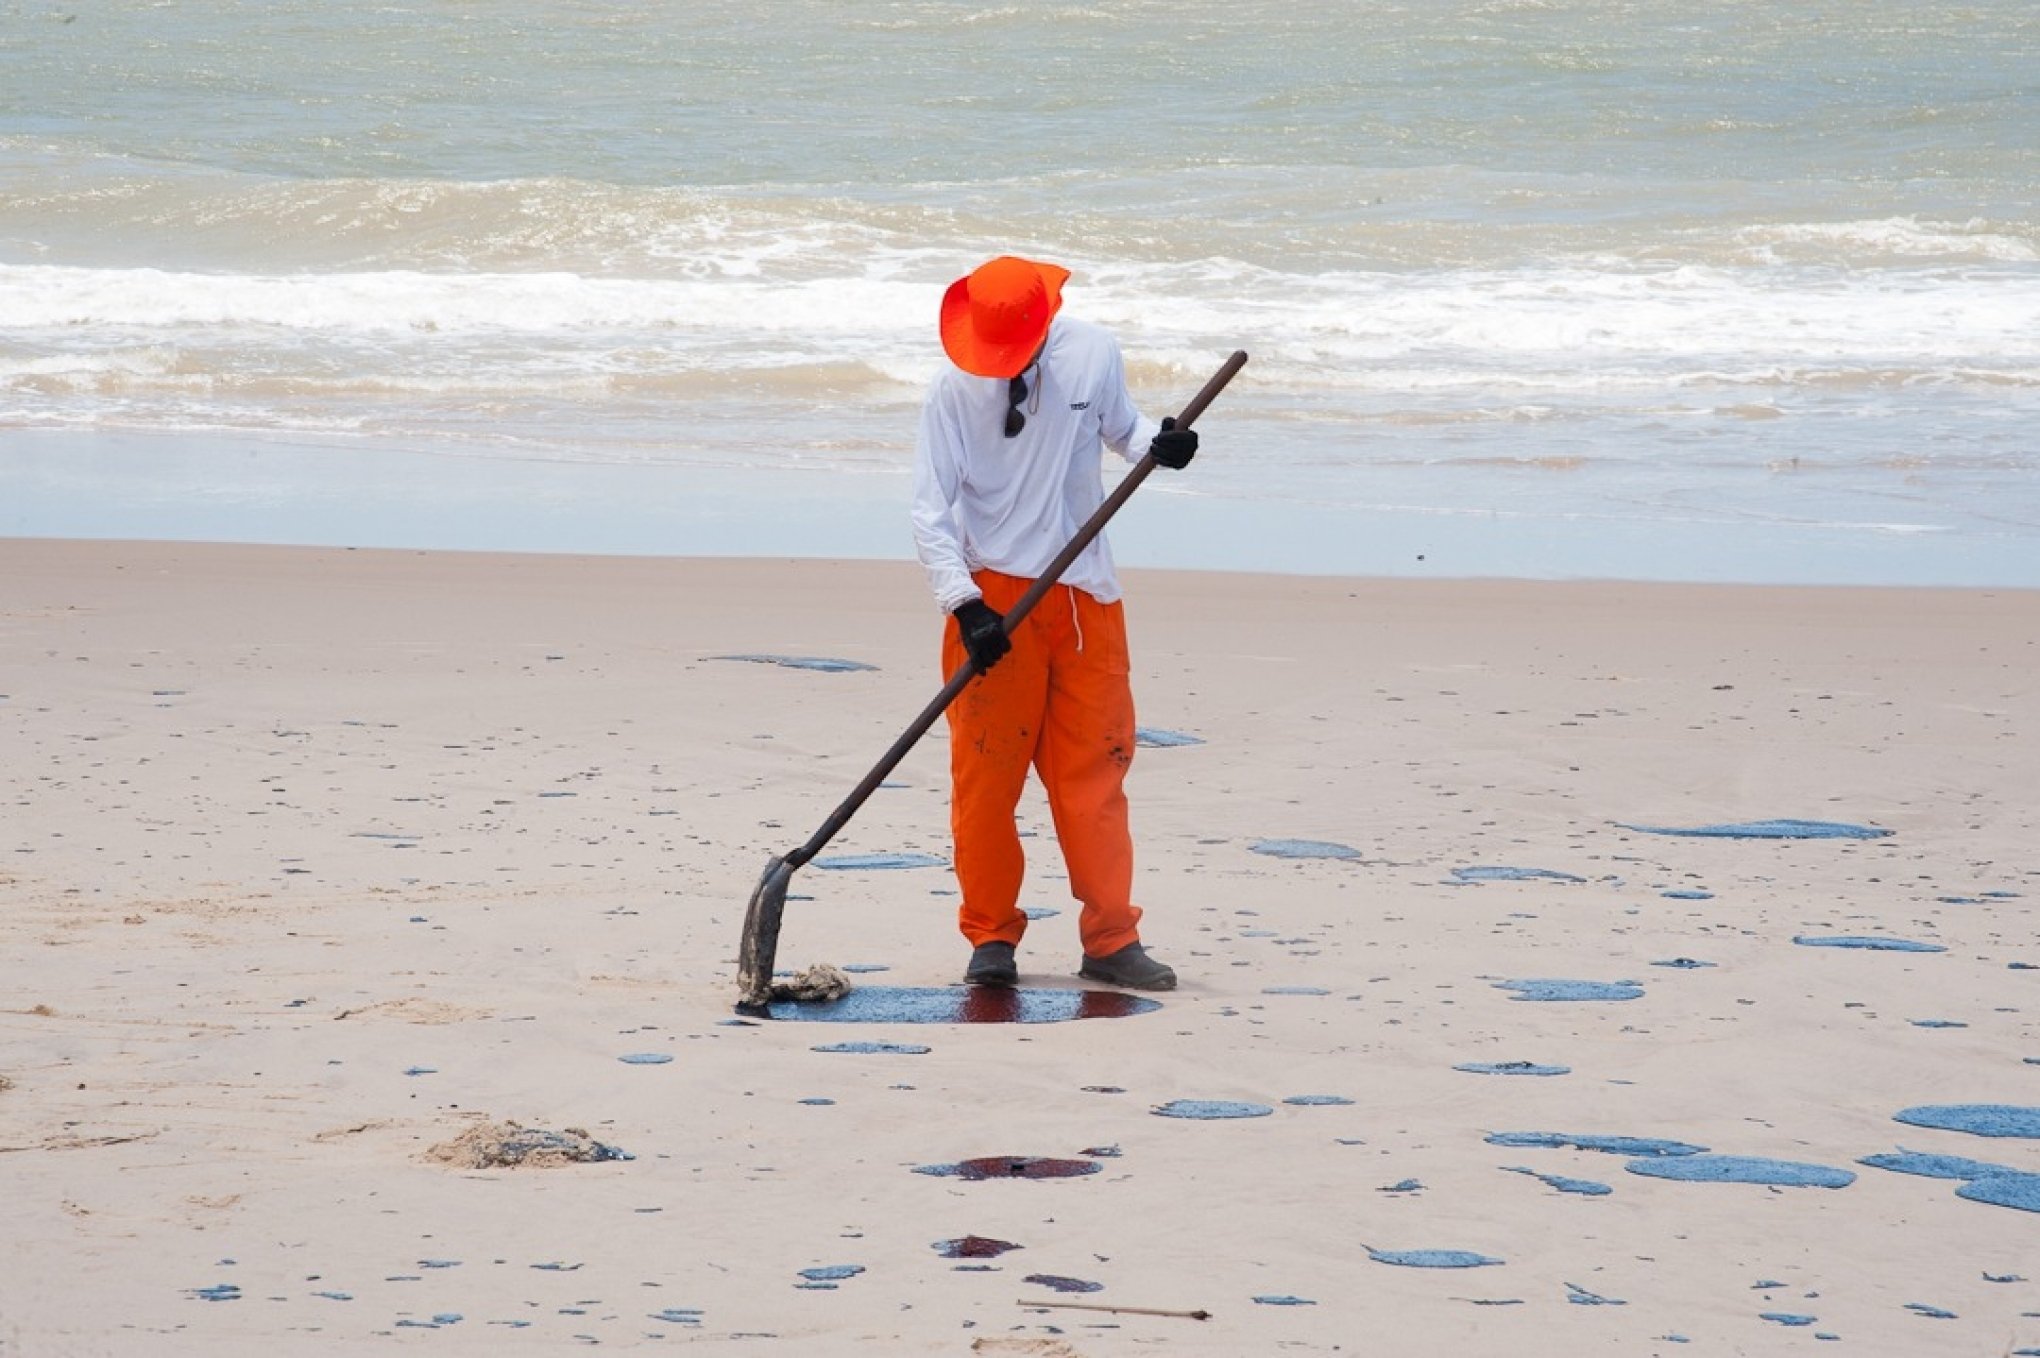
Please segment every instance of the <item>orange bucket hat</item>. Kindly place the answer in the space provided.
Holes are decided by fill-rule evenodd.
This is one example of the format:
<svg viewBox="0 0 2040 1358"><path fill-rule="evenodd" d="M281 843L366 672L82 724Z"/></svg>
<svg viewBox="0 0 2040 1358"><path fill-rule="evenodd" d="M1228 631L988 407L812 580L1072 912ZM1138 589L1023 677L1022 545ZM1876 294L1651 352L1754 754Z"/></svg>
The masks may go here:
<svg viewBox="0 0 2040 1358"><path fill-rule="evenodd" d="M949 286L942 303L940 321L942 343L951 360L965 372L984 377L1011 378L1021 373L1039 349L1062 302L1061 289L1071 272L1059 266L1001 255Z"/></svg>

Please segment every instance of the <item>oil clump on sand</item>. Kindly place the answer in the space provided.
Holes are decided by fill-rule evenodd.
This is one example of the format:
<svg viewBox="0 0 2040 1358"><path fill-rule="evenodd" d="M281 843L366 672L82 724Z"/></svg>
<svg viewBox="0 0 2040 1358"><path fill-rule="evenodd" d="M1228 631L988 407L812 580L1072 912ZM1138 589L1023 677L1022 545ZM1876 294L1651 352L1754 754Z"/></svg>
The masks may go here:
<svg viewBox="0 0 2040 1358"><path fill-rule="evenodd" d="M1078 1177L1097 1174L1101 1167L1096 1161L1032 1156L990 1156L948 1163L914 1167L914 1173L938 1177L952 1177L972 1182L996 1179L1044 1179Z"/></svg>
<svg viewBox="0 0 2040 1358"><path fill-rule="evenodd" d="M971 1234L962 1237L936 1242L932 1247L940 1257L948 1259L988 1259L995 1258L1024 1247L1012 1242Z"/></svg>

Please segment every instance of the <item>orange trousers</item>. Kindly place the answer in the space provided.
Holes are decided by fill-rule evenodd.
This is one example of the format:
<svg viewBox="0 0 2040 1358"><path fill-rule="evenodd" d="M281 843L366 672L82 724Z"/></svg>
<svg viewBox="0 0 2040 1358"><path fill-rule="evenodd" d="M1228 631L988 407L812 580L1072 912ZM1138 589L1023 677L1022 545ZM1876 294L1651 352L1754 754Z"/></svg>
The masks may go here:
<svg viewBox="0 0 2040 1358"><path fill-rule="evenodd" d="M1123 782L1135 750L1135 720L1122 604L1102 604L1082 590L1057 585L1020 624L1007 656L968 685L949 708L954 862L962 897L958 925L970 943L1020 942L1028 921L1018 905L1026 860L1014 815L1031 765L1047 794L1073 897L1081 903L1080 934L1085 954L1102 957L1138 940L1139 909L1132 904L1133 851ZM1007 613L1032 582L983 569L973 576L990 608ZM945 675L968 659L953 617L946 626L942 652Z"/></svg>

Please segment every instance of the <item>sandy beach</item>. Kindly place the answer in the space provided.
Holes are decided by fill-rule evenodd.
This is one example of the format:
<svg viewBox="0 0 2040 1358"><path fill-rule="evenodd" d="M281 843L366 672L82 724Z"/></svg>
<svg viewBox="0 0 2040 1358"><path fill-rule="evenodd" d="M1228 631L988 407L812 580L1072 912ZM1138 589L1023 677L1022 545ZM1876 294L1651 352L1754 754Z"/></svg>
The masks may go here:
<svg viewBox="0 0 2040 1358"><path fill-rule="evenodd" d="M2033 1194L2040 1140L1897 1122L1906 1109L2040 1103L2040 592L1405 581L1128 572L1135 692L1152 739L1131 774L1146 939L1185 979L1153 1012L1049 1024L735 1022L734 961L743 906L768 856L802 842L938 686L935 612L912 564L609 558L2 540L0 576L0 1355L487 1353L702 1345L731 1354L1679 1354L1977 1355L2040 1351L2040 1213L1957 1195L1980 1186ZM853 966L859 987L951 987L967 957L944 866L799 872L779 959ZM939 726L828 852L947 857L946 759ZM1029 793L1028 990L1076 989L1077 937L1044 803ZM472 1168L439 1147L507 1122L630 1156L525 1168ZM1693 1151L1796 1165L1813 1184L1678 1181L1656 1175ZM1746 838L1649 833L1783 820L1888 832L1868 838ZM915 1171L1037 1157L1078 1162L1070 1178L971 1178ZM1904 1150L1987 1163L1937 1177L1858 1163ZM1199 1120L1155 1115L1178 1100L1237 1102L1259 1116ZM1500 983L1563 980L1601 998L1537 1001ZM937 1245L973 1236L1021 1248L947 1259ZM1577 1145L1604 1136L1681 1142L1616 1154ZM744 657L835 658L871 668L803 669ZM1061 1301L1182 1313L1189 1316L1042 1308Z"/></svg>

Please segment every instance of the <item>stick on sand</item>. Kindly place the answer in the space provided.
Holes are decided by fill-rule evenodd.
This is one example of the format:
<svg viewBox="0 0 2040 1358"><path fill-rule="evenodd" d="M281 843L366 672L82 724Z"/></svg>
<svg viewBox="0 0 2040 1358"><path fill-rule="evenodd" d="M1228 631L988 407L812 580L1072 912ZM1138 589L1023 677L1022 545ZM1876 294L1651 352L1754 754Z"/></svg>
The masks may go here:
<svg viewBox="0 0 2040 1358"><path fill-rule="evenodd" d="M1021 1299L1015 1303L1023 1307L1049 1309L1066 1309L1172 1318L1184 1318L1202 1321L1211 1318L1211 1313L1203 1309L1191 1310L1176 1310L1114 1305L1099 1303L1040 1301Z"/></svg>

